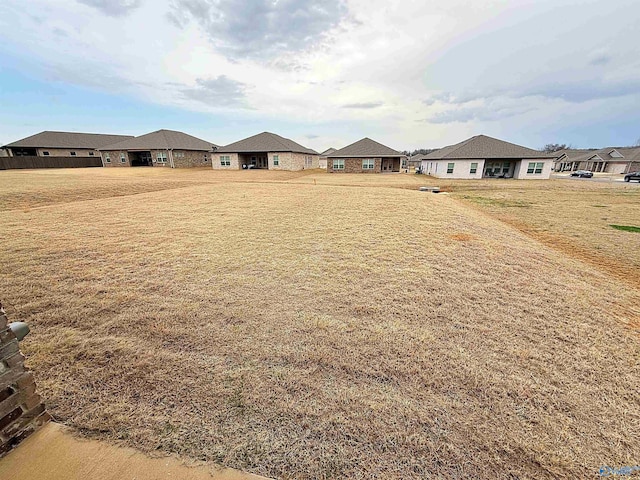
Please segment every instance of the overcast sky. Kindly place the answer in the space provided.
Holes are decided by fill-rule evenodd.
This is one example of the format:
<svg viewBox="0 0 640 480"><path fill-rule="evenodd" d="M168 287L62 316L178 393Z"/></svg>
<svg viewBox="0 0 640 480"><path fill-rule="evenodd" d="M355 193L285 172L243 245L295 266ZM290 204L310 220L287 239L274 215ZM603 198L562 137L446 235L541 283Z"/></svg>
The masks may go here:
<svg viewBox="0 0 640 480"><path fill-rule="evenodd" d="M367 136L396 149L443 147L481 133L535 148L551 142L568 143L576 147L622 146L636 143L640 137L640 2L636 0L427 0L391 2L387 0L1 0L0 5L0 145L47 129L140 135L161 128L181 130L221 146L263 131L272 131L320 151L332 146L338 148Z"/></svg>

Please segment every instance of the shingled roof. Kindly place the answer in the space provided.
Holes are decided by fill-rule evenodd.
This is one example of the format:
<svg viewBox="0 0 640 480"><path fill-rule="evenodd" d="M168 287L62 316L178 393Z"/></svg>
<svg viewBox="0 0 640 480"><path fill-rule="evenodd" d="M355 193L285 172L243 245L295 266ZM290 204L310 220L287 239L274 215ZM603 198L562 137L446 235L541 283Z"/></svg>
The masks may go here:
<svg viewBox="0 0 640 480"><path fill-rule="evenodd" d="M336 151L327 156L330 158L361 157L402 157L401 153L377 142L368 138L363 138L363 139Z"/></svg>
<svg viewBox="0 0 640 480"><path fill-rule="evenodd" d="M423 160L452 159L480 159L503 158L557 158L558 154L548 154L497 139L484 135L477 135L457 144L442 148L424 156Z"/></svg>
<svg viewBox="0 0 640 480"><path fill-rule="evenodd" d="M154 149L161 150L174 149L181 150L212 151L217 145L179 131L161 129L157 131L119 142L103 146L98 150L149 150Z"/></svg>
<svg viewBox="0 0 640 480"><path fill-rule="evenodd" d="M125 135L101 134L73 132L49 131L44 131L6 145L5 147L16 148L58 148L71 149L75 148L80 149L97 149L105 145L133 138L133 136Z"/></svg>
<svg viewBox="0 0 640 480"><path fill-rule="evenodd" d="M335 148L331 147L321 153L320 154L320 155L325 157L337 151Z"/></svg>
<svg viewBox="0 0 640 480"><path fill-rule="evenodd" d="M286 152L305 153L315 155L319 155L316 151L305 147L291 140L269 132L264 132L219 148L216 152L223 153L247 153L270 152Z"/></svg>
<svg viewBox="0 0 640 480"><path fill-rule="evenodd" d="M602 161L611 162L636 162L640 161L640 147L607 147L600 149L567 149L556 152L556 154L559 158L566 154L568 161L578 162L590 160L597 155ZM614 151L618 152L623 157L616 157L609 155Z"/></svg>

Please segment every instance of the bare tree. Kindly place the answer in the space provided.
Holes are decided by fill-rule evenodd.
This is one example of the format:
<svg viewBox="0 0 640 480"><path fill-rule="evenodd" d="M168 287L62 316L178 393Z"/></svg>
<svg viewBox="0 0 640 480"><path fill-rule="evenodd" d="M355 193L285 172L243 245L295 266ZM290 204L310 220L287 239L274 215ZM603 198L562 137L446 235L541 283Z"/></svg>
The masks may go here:
<svg viewBox="0 0 640 480"><path fill-rule="evenodd" d="M570 147L566 144L550 143L551 144L546 144L542 149L543 152L547 153L551 153L566 149Z"/></svg>

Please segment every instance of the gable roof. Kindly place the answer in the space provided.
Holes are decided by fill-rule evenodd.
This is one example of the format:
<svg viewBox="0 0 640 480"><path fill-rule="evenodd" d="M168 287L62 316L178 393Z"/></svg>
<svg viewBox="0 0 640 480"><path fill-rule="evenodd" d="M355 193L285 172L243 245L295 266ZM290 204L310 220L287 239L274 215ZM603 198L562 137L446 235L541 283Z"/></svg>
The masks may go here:
<svg viewBox="0 0 640 480"><path fill-rule="evenodd" d="M423 159L480 159L503 158L557 158L559 153L549 154L524 147L484 135L477 135L457 144L445 147L424 156Z"/></svg>
<svg viewBox="0 0 640 480"><path fill-rule="evenodd" d="M261 133L219 148L216 152L227 153L247 153L270 152L284 152L305 153L315 155L319 155L316 151L305 147L291 140L270 132L263 132Z"/></svg>
<svg viewBox="0 0 640 480"><path fill-rule="evenodd" d="M358 141L334 152L327 156L329 157L399 157L403 156L401 153L366 137Z"/></svg>
<svg viewBox="0 0 640 480"><path fill-rule="evenodd" d="M71 148L96 149L109 144L132 138L132 136L126 135L100 134L74 132L44 131L14 142L4 146L6 147L21 148Z"/></svg>
<svg viewBox="0 0 640 480"><path fill-rule="evenodd" d="M600 149L567 149L556 152L559 156L566 156L568 161L577 162L590 160L597 155L602 161L611 162L619 162L624 163L640 161L640 147L607 147ZM611 156L612 152L616 152L621 155L621 157Z"/></svg>
<svg viewBox="0 0 640 480"><path fill-rule="evenodd" d="M320 154L322 156L327 156L337 151L335 148L331 147L329 148Z"/></svg>
<svg viewBox="0 0 640 480"><path fill-rule="evenodd" d="M157 131L119 142L103 146L98 150L143 150L158 149L162 150L171 149L205 151L212 151L217 145L179 131L161 129Z"/></svg>

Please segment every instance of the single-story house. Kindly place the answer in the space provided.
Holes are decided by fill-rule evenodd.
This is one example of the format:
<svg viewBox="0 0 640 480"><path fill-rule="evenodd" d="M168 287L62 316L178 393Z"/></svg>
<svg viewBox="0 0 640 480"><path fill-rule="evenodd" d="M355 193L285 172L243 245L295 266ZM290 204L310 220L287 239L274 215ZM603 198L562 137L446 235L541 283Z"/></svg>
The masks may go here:
<svg viewBox="0 0 640 480"><path fill-rule="evenodd" d="M640 170L640 147L609 147L600 149L567 149L556 152L558 156L553 169L560 172L564 171L587 170L595 172L602 172L619 174L623 174L638 170Z"/></svg>
<svg viewBox="0 0 640 480"><path fill-rule="evenodd" d="M244 168L250 168L276 170L292 170L314 169L318 168L319 155L316 151L303 146L291 140L269 132L264 132L216 149L212 165L214 169L238 170Z"/></svg>
<svg viewBox="0 0 640 480"><path fill-rule="evenodd" d="M211 165L211 157L217 145L182 132L162 129L157 131L101 147L100 152L103 165L109 167L151 166L177 168L207 166Z"/></svg>
<svg viewBox="0 0 640 480"><path fill-rule="evenodd" d="M334 152L327 156L328 160L327 171L334 173L338 172L351 173L384 173L399 172L401 167L402 159L406 159L405 155L399 152L368 138L364 138L356 142Z"/></svg>
<svg viewBox="0 0 640 480"><path fill-rule="evenodd" d="M540 179L548 179L551 173L556 154L548 154L483 135L477 135L457 144L445 147L425 155L422 159L422 173L439 178L466 179L495 178Z"/></svg>
<svg viewBox="0 0 640 480"><path fill-rule="evenodd" d="M335 152L337 150L334 148L330 148L320 153L319 162L319 168L322 169L326 169L327 167L327 156Z"/></svg>
<svg viewBox="0 0 640 480"><path fill-rule="evenodd" d="M106 145L132 138L132 136L124 135L98 134L72 132L44 131L39 133L11 143L3 147L8 151L8 156L15 157L33 156L44 157L99 157L98 149Z"/></svg>

